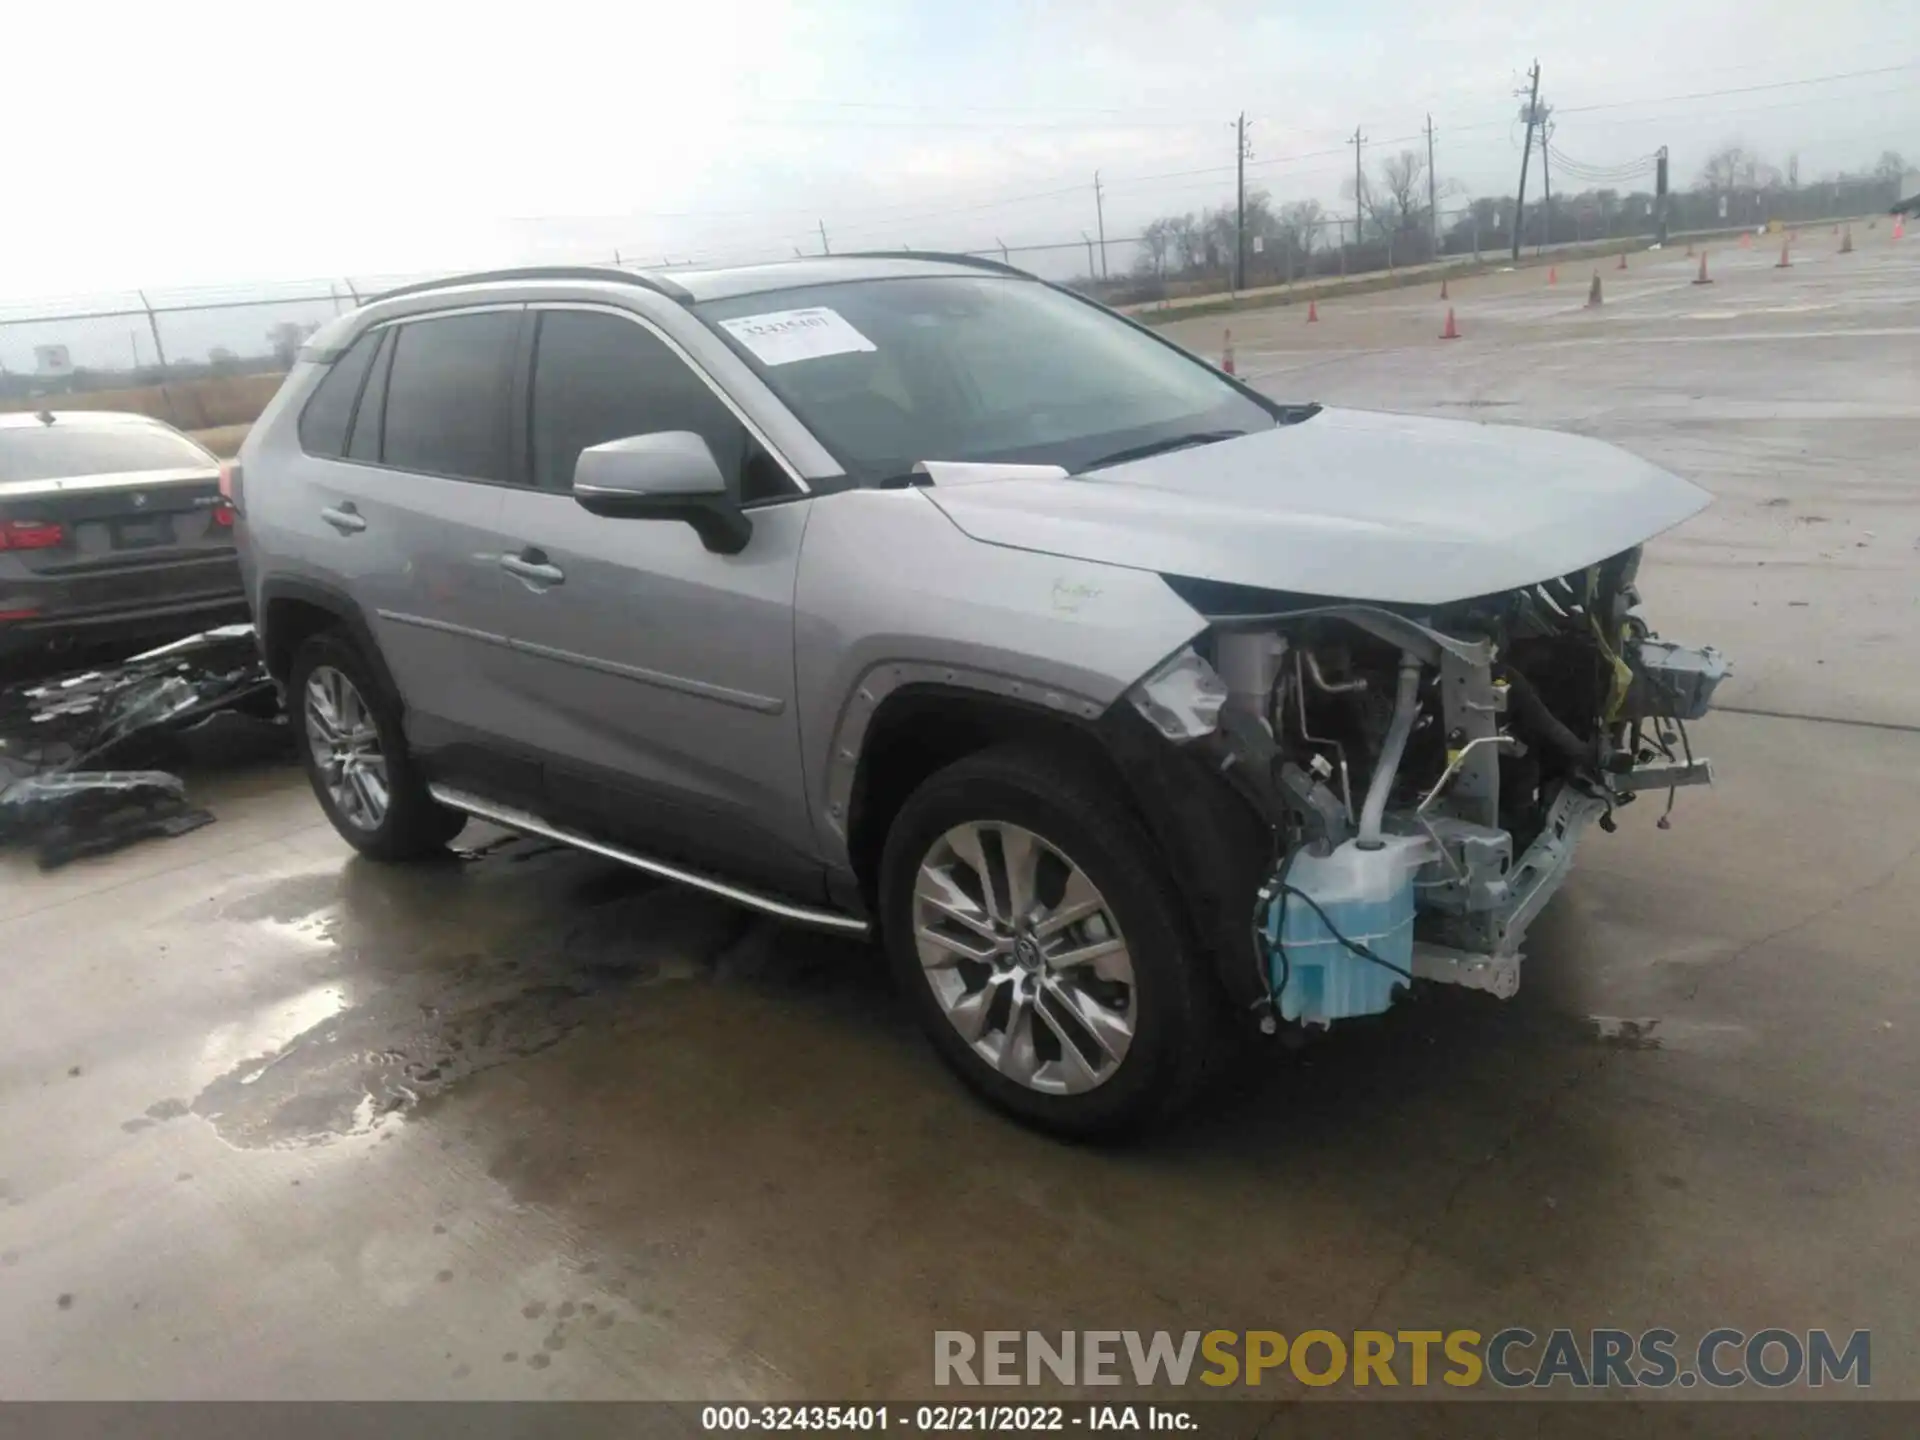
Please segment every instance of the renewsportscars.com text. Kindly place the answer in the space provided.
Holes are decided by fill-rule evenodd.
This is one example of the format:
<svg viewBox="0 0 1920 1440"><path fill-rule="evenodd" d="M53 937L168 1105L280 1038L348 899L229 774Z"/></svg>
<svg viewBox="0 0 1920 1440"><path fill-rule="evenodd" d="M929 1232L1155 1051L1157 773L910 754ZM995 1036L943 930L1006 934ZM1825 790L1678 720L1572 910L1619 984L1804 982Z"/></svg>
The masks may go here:
<svg viewBox="0 0 1920 1440"><path fill-rule="evenodd" d="M1853 1330L1837 1341L1828 1330L1714 1328L1687 1345L1673 1329L1555 1329L1538 1334L1521 1326L1487 1333L1474 1330L1306 1330L1290 1336L1277 1331L935 1331L935 1386L1245 1386L1280 1385L1383 1387L1630 1388L1848 1385L1863 1389L1871 1385L1871 1332Z"/></svg>

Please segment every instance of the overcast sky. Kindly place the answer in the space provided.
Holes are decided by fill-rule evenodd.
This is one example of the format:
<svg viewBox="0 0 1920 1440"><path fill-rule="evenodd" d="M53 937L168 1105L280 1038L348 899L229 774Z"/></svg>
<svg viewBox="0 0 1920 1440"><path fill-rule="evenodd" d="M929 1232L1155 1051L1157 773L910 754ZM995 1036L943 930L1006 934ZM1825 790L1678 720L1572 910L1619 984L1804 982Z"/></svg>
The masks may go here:
<svg viewBox="0 0 1920 1440"><path fill-rule="evenodd" d="M1803 177L1867 164L1889 147L1920 163L1920 4L1915 0L1478 0L1473 6L1370 0L1302 6L1125 0L1053 5L1002 0L837 0L805 6L766 0L428 5L392 0L299 7L204 0L15 6L5 25L11 166L0 233L0 301L551 260L771 257L819 247L818 220L836 248L1073 242L1095 223L1091 176L1102 171L1109 236L1130 235L1157 212L1208 206L1231 196L1233 113L1252 118L1250 179L1276 196L1337 202L1354 125L1395 150L1433 113L1440 177L1476 192L1511 190L1519 153L1513 89L1538 55L1563 151L1592 166L1622 163L1670 145L1676 184L1690 183L1710 147L1737 136L1778 162L1797 150ZM1676 96L1766 86L1699 101Z"/></svg>

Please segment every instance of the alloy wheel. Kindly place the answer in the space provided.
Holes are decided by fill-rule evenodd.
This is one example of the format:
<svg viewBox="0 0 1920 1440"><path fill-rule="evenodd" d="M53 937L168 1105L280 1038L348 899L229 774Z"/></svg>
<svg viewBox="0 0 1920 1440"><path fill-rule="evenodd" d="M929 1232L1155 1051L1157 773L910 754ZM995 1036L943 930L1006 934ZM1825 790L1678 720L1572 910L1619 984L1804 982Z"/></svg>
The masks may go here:
<svg viewBox="0 0 1920 1440"><path fill-rule="evenodd" d="M982 821L955 826L935 841L918 870L913 909L915 945L925 978L944 1013L973 1051L1004 1076L1034 1091L1055 1095L1083 1093L1109 1080L1127 1055L1136 1023L1136 989L1131 957L1110 905L1085 872L1057 847L1028 829L1007 823Z"/></svg>
<svg viewBox="0 0 1920 1440"><path fill-rule="evenodd" d="M352 681L338 669L325 665L316 667L307 678L303 708L307 738L321 781L340 815L355 829L368 832L378 829L387 814L390 797L387 766L370 708Z"/></svg>

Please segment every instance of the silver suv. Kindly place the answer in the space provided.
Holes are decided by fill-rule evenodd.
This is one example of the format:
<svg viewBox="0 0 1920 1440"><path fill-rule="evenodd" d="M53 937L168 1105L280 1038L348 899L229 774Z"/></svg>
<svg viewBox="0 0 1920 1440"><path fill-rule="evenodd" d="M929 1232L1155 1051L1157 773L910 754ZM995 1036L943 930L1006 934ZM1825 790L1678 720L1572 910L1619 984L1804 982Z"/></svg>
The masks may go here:
<svg viewBox="0 0 1920 1440"><path fill-rule="evenodd" d="M662 276L618 270L525 269L393 291L318 332L243 448L229 482L259 641L299 720L315 794L342 836L366 855L398 861L442 847L472 815L571 844L799 923L879 936L928 1035L959 1076L1005 1110L1062 1134L1106 1133L1169 1114L1196 1091L1236 1036L1379 1013L1416 978L1513 994L1525 928L1566 873L1579 832L1636 795L1707 780L1705 761L1672 751L1726 669L1718 654L1656 641L1635 607L1639 544L1706 505L1699 489L1612 447L1560 434L1277 403L1101 306L1006 267L959 257L871 255Z"/></svg>

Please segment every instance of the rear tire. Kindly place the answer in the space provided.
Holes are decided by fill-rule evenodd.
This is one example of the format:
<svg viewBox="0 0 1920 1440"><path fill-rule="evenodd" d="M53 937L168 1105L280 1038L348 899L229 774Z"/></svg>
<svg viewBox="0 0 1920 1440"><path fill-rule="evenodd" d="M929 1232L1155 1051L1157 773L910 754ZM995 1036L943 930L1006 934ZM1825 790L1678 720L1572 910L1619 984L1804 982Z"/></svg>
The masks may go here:
<svg viewBox="0 0 1920 1440"><path fill-rule="evenodd" d="M465 826L466 817L433 801L407 749L398 701L381 684L376 672L345 633L329 630L308 638L294 654L288 681L288 705L299 736L300 755L316 796L337 832L360 853L384 861L412 860L437 853Z"/></svg>
<svg viewBox="0 0 1920 1440"><path fill-rule="evenodd" d="M939 1054L969 1087L1008 1114L1049 1133L1072 1138L1111 1137L1149 1127L1178 1113L1213 1075L1226 1043L1223 995L1194 943L1167 866L1132 813L1112 796L1113 783L1056 751L1014 744L964 758L921 783L894 818L883 853L878 897L885 945L898 984Z"/></svg>

